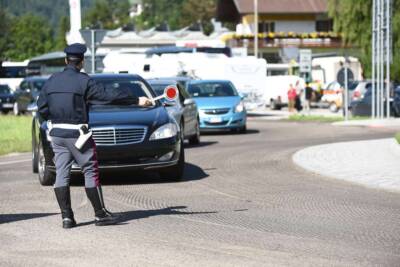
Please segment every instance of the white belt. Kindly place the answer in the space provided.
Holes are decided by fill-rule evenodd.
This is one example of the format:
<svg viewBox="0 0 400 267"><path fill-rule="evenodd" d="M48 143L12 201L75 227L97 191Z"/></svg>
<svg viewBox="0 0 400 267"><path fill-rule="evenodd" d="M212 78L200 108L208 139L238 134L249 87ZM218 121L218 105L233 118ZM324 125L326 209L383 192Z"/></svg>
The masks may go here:
<svg viewBox="0 0 400 267"><path fill-rule="evenodd" d="M88 124L68 124L62 123L52 124L49 120L47 124L49 130L54 129L52 128L66 129L77 130L81 129L82 126L84 126L88 127Z"/></svg>

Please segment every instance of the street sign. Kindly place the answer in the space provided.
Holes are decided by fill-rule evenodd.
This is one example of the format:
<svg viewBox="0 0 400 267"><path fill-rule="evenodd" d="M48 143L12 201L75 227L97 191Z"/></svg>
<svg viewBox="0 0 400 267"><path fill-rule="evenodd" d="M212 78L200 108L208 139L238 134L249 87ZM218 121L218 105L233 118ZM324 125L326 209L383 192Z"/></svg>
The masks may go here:
<svg viewBox="0 0 400 267"><path fill-rule="evenodd" d="M345 69L347 69L347 77L348 83L347 85L354 81L354 75L353 71L349 68L342 67L338 72L336 78L339 84L344 88L345 86Z"/></svg>
<svg viewBox="0 0 400 267"><path fill-rule="evenodd" d="M310 73L312 69L312 50L310 49L300 49L300 54L299 59L300 57L299 64L299 69L301 73Z"/></svg>
<svg viewBox="0 0 400 267"><path fill-rule="evenodd" d="M87 47L92 47L92 31L94 31L94 42L95 46L97 46L101 43L105 36L107 32L106 30L80 30L81 35L84 40Z"/></svg>

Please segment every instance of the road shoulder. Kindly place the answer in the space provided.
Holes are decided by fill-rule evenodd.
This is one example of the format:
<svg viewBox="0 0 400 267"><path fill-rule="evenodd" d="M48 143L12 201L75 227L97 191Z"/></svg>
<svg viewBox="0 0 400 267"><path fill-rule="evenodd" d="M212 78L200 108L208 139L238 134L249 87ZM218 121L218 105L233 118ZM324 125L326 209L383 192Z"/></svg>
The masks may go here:
<svg viewBox="0 0 400 267"><path fill-rule="evenodd" d="M346 142L337 143L314 146L303 149L295 153L292 158L294 163L307 170L314 173L329 177L359 184L372 188L382 189L394 192L400 192L400 166L399 162L400 154L400 146L393 137L388 139L381 139L364 141Z"/></svg>

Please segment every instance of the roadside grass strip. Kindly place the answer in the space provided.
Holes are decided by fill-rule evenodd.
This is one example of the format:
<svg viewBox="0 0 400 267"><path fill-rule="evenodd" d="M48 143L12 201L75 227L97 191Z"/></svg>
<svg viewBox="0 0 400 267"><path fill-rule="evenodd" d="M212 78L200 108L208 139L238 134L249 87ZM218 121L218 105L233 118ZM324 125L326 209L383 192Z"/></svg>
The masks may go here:
<svg viewBox="0 0 400 267"><path fill-rule="evenodd" d="M314 122L325 122L330 123L335 122L344 121L344 118L341 116L333 115L335 116L316 115L296 114L292 114L286 119L290 121L307 122L307 121ZM355 117L349 117L349 120L362 120L369 119L369 117L357 116L353 116Z"/></svg>
<svg viewBox="0 0 400 267"><path fill-rule="evenodd" d="M343 119L343 117L339 116L332 116L314 115L295 114L293 114L288 117L289 122L290 121L297 121L301 122L305 121L322 122L331 122L342 121Z"/></svg>
<svg viewBox="0 0 400 267"><path fill-rule="evenodd" d="M397 134L396 132L395 138L398 144L400 144L400 132L398 132Z"/></svg>
<svg viewBox="0 0 400 267"><path fill-rule="evenodd" d="M2 115L0 118L0 155L16 152L26 152L31 151L31 128L32 116L22 116Z"/></svg>

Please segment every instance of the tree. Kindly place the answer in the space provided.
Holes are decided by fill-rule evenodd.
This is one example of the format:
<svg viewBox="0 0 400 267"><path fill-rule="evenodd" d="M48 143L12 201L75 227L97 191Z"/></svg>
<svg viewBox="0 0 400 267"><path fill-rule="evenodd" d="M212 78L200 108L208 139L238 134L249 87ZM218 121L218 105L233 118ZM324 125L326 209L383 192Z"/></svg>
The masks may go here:
<svg viewBox="0 0 400 267"><path fill-rule="evenodd" d="M334 30L342 34L344 45L352 45L360 48L361 52L359 56L363 67L365 77L371 77L372 37L372 0L363 1L357 0L329 0L329 15L334 19ZM400 58L400 13L396 12L400 7L400 0L393 0L393 62L399 62ZM400 66L397 64L392 64L391 74L392 78L397 79L400 77Z"/></svg>
<svg viewBox="0 0 400 267"><path fill-rule="evenodd" d="M59 50L63 50L66 46L67 45L66 40L66 34L69 30L70 27L69 18L70 17L64 16L60 19L58 30L56 36L55 35L54 49Z"/></svg>
<svg viewBox="0 0 400 267"><path fill-rule="evenodd" d="M216 16L216 0L204 0L200 1L196 0L186 0L183 5L182 10L184 11L181 13L186 15L182 17L182 23L188 25L198 21L201 23L204 33L209 34L213 31L213 27L210 20Z"/></svg>
<svg viewBox="0 0 400 267"><path fill-rule="evenodd" d="M10 30L10 45L8 49L5 54L8 57L14 60L24 60L50 51L53 46L53 39L52 32L51 28L46 20L38 16L27 14L22 16L17 19L13 20Z"/></svg>
<svg viewBox="0 0 400 267"><path fill-rule="evenodd" d="M10 34L11 20L12 22L10 15L4 10L0 9L0 30L1 28L0 35L0 61L5 59L5 54L8 49L8 48L10 41Z"/></svg>
<svg viewBox="0 0 400 267"><path fill-rule="evenodd" d="M94 28L113 29L126 25L130 20L129 16L129 12L130 6L128 0L96 0L94 7L90 8L85 18L84 25L88 27Z"/></svg>
<svg viewBox="0 0 400 267"><path fill-rule="evenodd" d="M201 0L203 1L195 0L143 0L143 6L144 8L142 14L135 19L137 27L143 29L158 26L164 23L168 24L171 30L176 30L188 26L195 23L200 22L206 34L212 32L212 25L210 21L215 16L216 10L216 0Z"/></svg>

